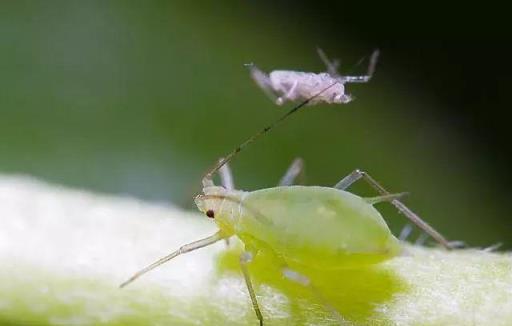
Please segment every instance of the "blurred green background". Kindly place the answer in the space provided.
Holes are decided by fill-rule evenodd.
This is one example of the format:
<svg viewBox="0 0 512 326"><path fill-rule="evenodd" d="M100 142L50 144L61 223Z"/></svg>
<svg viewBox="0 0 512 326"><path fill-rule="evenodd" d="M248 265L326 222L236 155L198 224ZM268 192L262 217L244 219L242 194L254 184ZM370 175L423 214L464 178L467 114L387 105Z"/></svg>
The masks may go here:
<svg viewBox="0 0 512 326"><path fill-rule="evenodd" d="M355 168L365 169L392 191L410 191L406 203L450 239L466 241L471 246L487 246L501 241L510 249L512 224L508 212L508 149L501 144L508 143L505 94L507 77L506 53L496 44L471 41L455 43L434 38L421 40L428 26L410 16L405 22L378 13L378 9L346 8L344 3L329 1L322 3L279 1L168 2L80 1L13 1L0 4L0 172L6 174L28 174L56 183L107 193L126 194L154 201L171 202L193 209L190 197L199 191L202 174L221 156L285 111L269 101L251 80L243 64L253 62L266 71L283 68L321 72L324 68L315 52L317 46L342 60L342 72L364 73L367 63L355 64L378 46L382 54L375 78L367 85L349 85L349 91L358 99L349 105L309 107L240 154L232 164L238 188L250 190L273 186L296 155L306 159L307 184L332 185ZM406 221L385 204L381 210L397 233ZM352 189L360 194L372 193L363 183ZM410 34L408 40L393 37Z"/></svg>

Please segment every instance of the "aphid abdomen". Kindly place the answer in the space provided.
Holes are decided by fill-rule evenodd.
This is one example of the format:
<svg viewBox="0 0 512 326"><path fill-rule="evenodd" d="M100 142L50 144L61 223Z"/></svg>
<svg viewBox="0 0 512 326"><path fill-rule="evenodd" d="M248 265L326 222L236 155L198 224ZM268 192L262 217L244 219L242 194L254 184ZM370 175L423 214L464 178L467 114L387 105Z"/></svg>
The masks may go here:
<svg viewBox="0 0 512 326"><path fill-rule="evenodd" d="M248 210L244 210L236 228L236 233L244 242L244 237L261 241L288 260L296 263L313 266L324 269L334 269L375 263L396 255L399 251L399 242L391 233L379 212L362 198L347 192L325 187L290 186L265 189L249 193L244 199L244 206L256 209L271 221L272 225L265 225L252 218Z"/></svg>
<svg viewBox="0 0 512 326"><path fill-rule="evenodd" d="M343 83L342 83L327 73L312 73L278 70L270 73L269 77L274 91L280 94L288 94L290 90L295 86L294 90L289 96L289 100L305 100L316 96L309 104L313 104L321 102L332 103L339 101L339 97L345 95L345 89ZM320 92L332 85L332 87L322 93ZM338 95L338 101L336 99Z"/></svg>
<svg viewBox="0 0 512 326"><path fill-rule="evenodd" d="M287 94L290 90L295 84L299 84L305 74L306 73L300 72L291 71L279 70L276 71L272 71L269 75L269 77L273 90L280 95ZM292 96L291 100L295 100L298 98L296 90L293 94L289 94Z"/></svg>

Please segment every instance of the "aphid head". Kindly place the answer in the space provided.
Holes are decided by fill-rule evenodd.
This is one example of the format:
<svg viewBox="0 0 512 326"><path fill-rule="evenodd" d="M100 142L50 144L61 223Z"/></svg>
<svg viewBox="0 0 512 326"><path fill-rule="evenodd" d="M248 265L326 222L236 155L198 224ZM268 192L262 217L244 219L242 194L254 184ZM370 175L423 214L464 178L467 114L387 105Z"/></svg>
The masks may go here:
<svg viewBox="0 0 512 326"><path fill-rule="evenodd" d="M199 210L203 213L209 218L214 219L218 217L220 212L222 208L222 203L227 195L227 191L225 188L218 186L209 186L204 188L203 189L203 194L196 196L194 200Z"/></svg>
<svg viewBox="0 0 512 326"><path fill-rule="evenodd" d="M204 186L203 190L203 194L197 195L195 198L196 205L201 212L210 219L214 220L217 225L227 234L233 234L233 226L237 218L240 211L242 192L236 191L229 191L222 187L213 185Z"/></svg>
<svg viewBox="0 0 512 326"><path fill-rule="evenodd" d="M333 102L339 104L345 104L350 102L354 99L353 98L351 95L347 94L344 93L344 88L342 92L333 92ZM343 86L342 84L341 86Z"/></svg>

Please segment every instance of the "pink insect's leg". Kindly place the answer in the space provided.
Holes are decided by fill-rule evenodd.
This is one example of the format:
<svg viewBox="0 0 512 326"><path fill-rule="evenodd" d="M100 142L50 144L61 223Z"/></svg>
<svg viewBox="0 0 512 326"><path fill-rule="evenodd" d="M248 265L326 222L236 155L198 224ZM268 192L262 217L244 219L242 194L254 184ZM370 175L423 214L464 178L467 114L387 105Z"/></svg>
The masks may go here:
<svg viewBox="0 0 512 326"><path fill-rule="evenodd" d="M340 325L344 325L348 324L347 322L332 305L330 305L326 299L325 299L321 293L311 282L308 277L305 276L287 267L282 269L282 273L284 277L305 287L309 289L314 296L329 310L334 317L338 321Z"/></svg>
<svg viewBox="0 0 512 326"><path fill-rule="evenodd" d="M277 101L277 97L275 91L272 86L272 83L268 75L259 69L253 64L249 64L245 66L249 67L251 77L256 83L263 91L268 98L273 101Z"/></svg>
<svg viewBox="0 0 512 326"><path fill-rule="evenodd" d="M259 321L260 326L263 326L263 317L260 309L258 304L254 289L252 283L247 265L251 262L253 258L253 253L246 251L241 254L240 259L240 263L243 274L245 281L251 300L255 313Z"/></svg>
<svg viewBox="0 0 512 326"><path fill-rule="evenodd" d="M398 209L400 213L404 214L409 220L447 249L453 249L453 246L437 231L433 228L406 206L398 199L395 199L390 202ZM390 195L390 193L381 185L368 174L364 171L357 169L337 183L334 187L341 190L345 190L352 184L362 178L364 180L373 188L382 195Z"/></svg>
<svg viewBox="0 0 512 326"><path fill-rule="evenodd" d="M291 88L287 91L287 93L282 96L281 96L276 99L276 103L277 105L281 105L285 103L286 100L293 100L295 97L295 91L297 87L298 83L297 79L293 84Z"/></svg>
<svg viewBox="0 0 512 326"><path fill-rule="evenodd" d="M317 52L319 56L322 61L326 66L328 74L334 77L339 76L338 71L340 64L339 60L335 59L333 61L329 60L329 59L323 50L319 48L317 48Z"/></svg>
<svg viewBox="0 0 512 326"><path fill-rule="evenodd" d="M304 161L300 158L296 158L291 164L287 170L284 176L283 176L278 184L278 186L288 186L292 185L297 177L303 173L304 165Z"/></svg>
<svg viewBox="0 0 512 326"><path fill-rule="evenodd" d="M340 80L341 79L343 83L365 83L370 81L370 80L373 76L380 52L377 48L371 55L368 67L367 74L362 76L340 76Z"/></svg>

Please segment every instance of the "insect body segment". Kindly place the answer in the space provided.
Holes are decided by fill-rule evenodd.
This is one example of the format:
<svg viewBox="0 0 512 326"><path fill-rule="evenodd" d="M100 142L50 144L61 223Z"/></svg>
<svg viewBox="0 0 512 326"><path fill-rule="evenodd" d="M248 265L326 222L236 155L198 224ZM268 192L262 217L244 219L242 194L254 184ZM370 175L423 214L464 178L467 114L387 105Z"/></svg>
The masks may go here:
<svg viewBox="0 0 512 326"><path fill-rule="evenodd" d="M267 75L251 63L250 68L251 76L260 88L265 92L267 96L274 100L277 105L281 105L288 101L298 101L310 99L329 85L335 83L335 86L317 96L308 103L310 105L322 103L335 104L343 104L348 103L353 100L353 97L345 92L345 84L350 83L366 83L372 78L379 53L378 49L372 54L369 65L367 74L362 76L345 76L341 75L337 72L338 62L331 62L323 52L319 49L319 54L322 60L327 65L327 72L319 73L291 71L287 70L276 70Z"/></svg>
<svg viewBox="0 0 512 326"><path fill-rule="evenodd" d="M391 233L382 216L366 199L345 191L327 187L307 186L290 186L264 189L248 193L243 200L242 215L237 221L235 228L238 236L244 243L256 240L264 243L287 261L306 266L315 266L322 269L337 269L376 263L389 258L400 252L399 242ZM257 207L260 213L268 218L273 223L266 225L251 217L251 212L243 207Z"/></svg>

